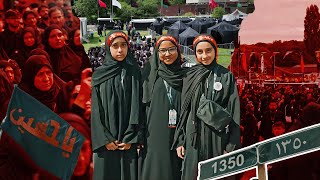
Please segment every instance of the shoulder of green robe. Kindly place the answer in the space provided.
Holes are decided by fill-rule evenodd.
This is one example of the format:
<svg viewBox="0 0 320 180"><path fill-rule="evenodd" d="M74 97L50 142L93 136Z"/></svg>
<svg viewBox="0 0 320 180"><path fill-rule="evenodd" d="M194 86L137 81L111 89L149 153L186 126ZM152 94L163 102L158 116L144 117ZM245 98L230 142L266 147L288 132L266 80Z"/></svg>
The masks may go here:
<svg viewBox="0 0 320 180"><path fill-rule="evenodd" d="M234 74L233 76L232 72L223 66L218 64L218 76L223 77L227 79L232 82L235 81Z"/></svg>

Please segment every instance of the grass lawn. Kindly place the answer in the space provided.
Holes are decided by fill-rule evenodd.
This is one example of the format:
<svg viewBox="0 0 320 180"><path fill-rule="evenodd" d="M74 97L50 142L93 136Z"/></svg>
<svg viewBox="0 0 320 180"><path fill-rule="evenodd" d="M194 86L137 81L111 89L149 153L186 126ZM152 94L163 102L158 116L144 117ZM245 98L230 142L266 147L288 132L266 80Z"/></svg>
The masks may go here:
<svg viewBox="0 0 320 180"><path fill-rule="evenodd" d="M219 52L218 57L218 63L227 68L229 65L231 61L231 56L230 49L225 49L219 48L218 51ZM99 37L96 31L93 38L89 38L90 42L88 43L83 43L84 46L86 51L91 47L101 46L102 42L103 44L105 40L105 37ZM139 30L139 31L142 36L144 36L148 35L148 33L147 31L143 31ZM107 33L111 31L109 30L105 32ZM163 33L166 34L166 32ZM101 40L101 42L98 41ZM103 34L104 36L104 33Z"/></svg>
<svg viewBox="0 0 320 180"><path fill-rule="evenodd" d="M227 68L230 65L231 61L231 52L230 54L231 50L230 49L226 49L218 48L218 63Z"/></svg>

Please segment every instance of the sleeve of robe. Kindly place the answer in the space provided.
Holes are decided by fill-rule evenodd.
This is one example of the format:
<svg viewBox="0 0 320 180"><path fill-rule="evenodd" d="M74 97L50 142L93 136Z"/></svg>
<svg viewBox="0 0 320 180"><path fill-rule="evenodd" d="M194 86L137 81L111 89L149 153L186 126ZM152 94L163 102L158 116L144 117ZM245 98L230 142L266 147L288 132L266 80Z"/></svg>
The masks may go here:
<svg viewBox="0 0 320 180"><path fill-rule="evenodd" d="M240 140L240 102L237 88L236 83L234 76L230 73L229 78L230 76L229 83L229 95L230 95L227 109L233 119L229 125L230 136L229 143L227 146L226 151L229 152L235 149L236 148L237 149L241 147Z"/></svg>
<svg viewBox="0 0 320 180"><path fill-rule="evenodd" d="M131 77L133 83L131 91L132 91L131 102L136 101L138 101L136 105L138 106L132 105L131 107L130 114L129 125L124 135L123 142L132 144L139 143L141 142L142 130L143 117L141 116L142 114L142 88L141 79L140 72L137 77L133 76ZM136 96L134 95L138 95L138 99ZM134 122L139 122L137 123L132 123Z"/></svg>
<svg viewBox="0 0 320 180"><path fill-rule="evenodd" d="M175 149L181 146L184 146L185 148L185 138L186 126L187 120L183 121L180 119L188 119L189 117L189 113L184 113L184 114L180 114L179 121L178 119L176 131L175 133L177 137L176 143L175 141L171 148L173 150L177 150ZM189 112L191 111L190 105L186 111ZM184 123L182 125L182 122L186 122ZM181 113L181 111L179 112Z"/></svg>
<svg viewBox="0 0 320 180"><path fill-rule="evenodd" d="M91 123L92 143L92 148L94 152L97 152L99 148L103 147L107 144L116 141L116 138L114 138L109 130L105 126L103 122L105 118L104 115L106 114L105 111L107 108L102 106L102 102L99 93L100 95L99 87L92 87L92 102L91 107L92 105L91 119Z"/></svg>

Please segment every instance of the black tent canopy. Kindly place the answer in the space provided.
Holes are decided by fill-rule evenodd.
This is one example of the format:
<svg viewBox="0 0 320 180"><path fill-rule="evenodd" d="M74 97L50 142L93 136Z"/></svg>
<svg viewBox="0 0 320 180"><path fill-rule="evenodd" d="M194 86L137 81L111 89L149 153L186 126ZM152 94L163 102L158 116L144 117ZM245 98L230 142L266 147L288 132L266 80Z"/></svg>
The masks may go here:
<svg viewBox="0 0 320 180"><path fill-rule="evenodd" d="M181 33L188 28L182 21L177 21L168 28L168 35L174 36L175 38L179 39L179 34Z"/></svg>
<svg viewBox="0 0 320 180"><path fill-rule="evenodd" d="M205 29L205 24L201 19L197 18L195 19L191 22L189 23L189 27L190 27L199 33L203 33L206 32Z"/></svg>
<svg viewBox="0 0 320 180"><path fill-rule="evenodd" d="M194 38L198 36L199 34L198 32L193 29L193 28L190 27L188 28L180 34L179 35L179 44L186 46L188 46L192 45Z"/></svg>
<svg viewBox="0 0 320 180"><path fill-rule="evenodd" d="M184 22L182 23L187 23L192 21L192 19L184 17L180 18L168 18L164 19L164 28L166 29L176 22L179 21Z"/></svg>
<svg viewBox="0 0 320 180"><path fill-rule="evenodd" d="M226 22L221 22L207 29L207 33L213 36L216 40L218 44L226 43L230 43L233 42L238 35L239 28L236 27Z"/></svg>
<svg viewBox="0 0 320 180"><path fill-rule="evenodd" d="M151 23L150 28L151 29L155 31L156 31L157 34L162 35L163 28L164 26L163 22L159 22L157 19L155 22Z"/></svg>

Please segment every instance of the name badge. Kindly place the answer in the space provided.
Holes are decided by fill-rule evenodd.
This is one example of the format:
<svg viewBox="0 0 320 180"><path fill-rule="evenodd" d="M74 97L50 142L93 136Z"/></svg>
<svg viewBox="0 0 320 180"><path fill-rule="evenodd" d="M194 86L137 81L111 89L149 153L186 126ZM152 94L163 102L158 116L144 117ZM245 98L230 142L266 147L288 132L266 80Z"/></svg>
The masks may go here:
<svg viewBox="0 0 320 180"><path fill-rule="evenodd" d="M177 113L175 109L170 109L169 112L169 118L168 127L171 128L175 128L176 126L177 117Z"/></svg>
<svg viewBox="0 0 320 180"><path fill-rule="evenodd" d="M220 91L222 88L222 84L219 82L215 82L214 84L214 88L216 91Z"/></svg>

